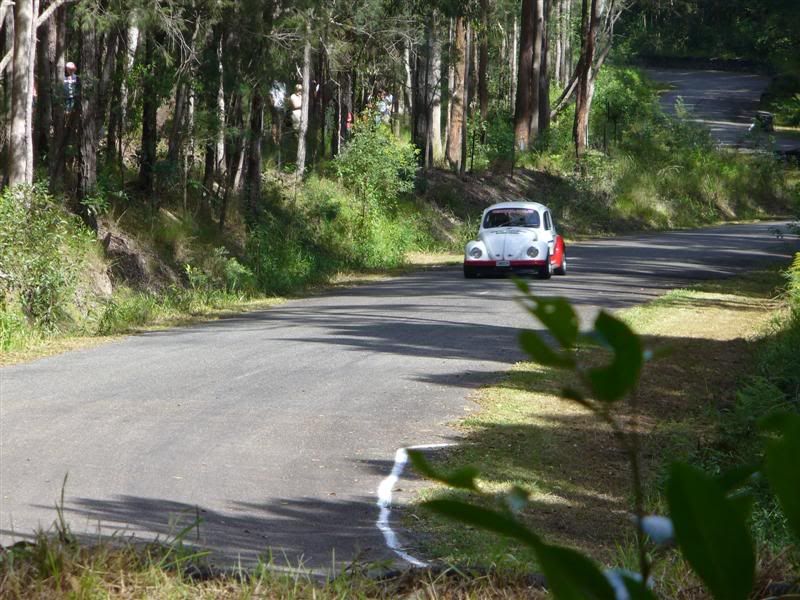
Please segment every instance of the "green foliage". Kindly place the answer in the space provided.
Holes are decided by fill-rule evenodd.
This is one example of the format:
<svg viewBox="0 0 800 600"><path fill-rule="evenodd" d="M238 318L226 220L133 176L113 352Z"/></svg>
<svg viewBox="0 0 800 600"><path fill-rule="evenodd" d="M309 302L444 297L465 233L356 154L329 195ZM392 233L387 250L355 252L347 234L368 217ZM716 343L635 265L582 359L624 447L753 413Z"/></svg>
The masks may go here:
<svg viewBox="0 0 800 600"><path fill-rule="evenodd" d="M765 456L765 472L796 539L800 541L800 478L800 470L797 465L800 457L800 415L796 414L777 413L764 423L766 429L776 434L767 440Z"/></svg>
<svg viewBox="0 0 800 600"><path fill-rule="evenodd" d="M184 267L191 288L196 291L207 291L220 290L230 293L248 292L254 289L254 277L250 269L239 262L235 257L231 257L227 249L223 247L216 247L207 255L197 259L197 267L187 263Z"/></svg>
<svg viewBox="0 0 800 600"><path fill-rule="evenodd" d="M244 261L253 274L257 289L271 293L283 293L319 281L340 270L390 268L402 265L409 250L429 245L430 241L425 225L415 206L398 198L386 203L394 206L374 206L365 215L363 202L353 197L348 190L333 181L312 177L305 183L296 200L291 190L275 186L273 202L248 237Z"/></svg>
<svg viewBox="0 0 800 600"><path fill-rule="evenodd" d="M744 600L749 597L754 582L755 560L753 545L746 527L745 519L732 500L726 497L722 487L709 476L691 466L678 464L672 468L667 488L667 498L677 540L685 557L715 597L720 600Z"/></svg>
<svg viewBox="0 0 800 600"><path fill-rule="evenodd" d="M21 320L12 314L16 306L32 325L47 331L53 330L67 318L72 293L92 240L76 218L68 215L40 188L17 187L4 190L0 197L0 292L0 309L4 314L0 346L9 347L13 336L20 332Z"/></svg>
<svg viewBox="0 0 800 600"><path fill-rule="evenodd" d="M337 157L335 163L337 174L345 188L352 191L357 199L362 203L363 218L372 212L379 213L395 205L398 199L412 191L417 167L416 157L417 151L411 144L399 140L393 136L387 126L374 123L370 118L354 127L353 137Z"/></svg>

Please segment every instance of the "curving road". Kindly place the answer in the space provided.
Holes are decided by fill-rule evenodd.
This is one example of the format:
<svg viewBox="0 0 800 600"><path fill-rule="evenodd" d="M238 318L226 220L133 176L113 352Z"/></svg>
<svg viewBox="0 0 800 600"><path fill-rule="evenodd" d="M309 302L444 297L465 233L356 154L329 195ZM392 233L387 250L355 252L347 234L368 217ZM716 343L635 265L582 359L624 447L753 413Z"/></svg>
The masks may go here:
<svg viewBox="0 0 800 600"><path fill-rule="evenodd" d="M713 137L720 145L733 147L752 146L754 141L748 138L748 130L759 108L760 99L769 84L769 78L761 75L730 71L683 69L646 69L647 74L653 79L671 87L660 96L661 107L668 113L675 114L676 101L681 98L691 118L707 127ZM800 136L785 132L771 134L775 150L783 152L800 148Z"/></svg>
<svg viewBox="0 0 800 600"><path fill-rule="evenodd" d="M203 523L186 538L211 548L220 560L250 560L269 547L293 564L301 557L308 566L330 566L335 548L335 560L392 558L377 527L376 489L392 468L395 450L404 445L449 442L456 434L446 425L470 409L469 394L476 386L496 378L522 357L516 342L518 329L532 324L513 299L514 283L505 279L464 280L456 267L431 270L285 304L277 308L195 326L132 336L115 343L0 369L0 544L26 536L38 525L47 527L55 517L53 506L67 472L65 515L76 533L91 535L123 531L141 538L167 537L200 515ZM800 247L797 237L775 238L771 224L761 223L581 243L570 247L570 276L533 284L542 293L569 297L587 321L599 308L617 309L645 301L690 279L725 277L766 262L785 261Z"/></svg>

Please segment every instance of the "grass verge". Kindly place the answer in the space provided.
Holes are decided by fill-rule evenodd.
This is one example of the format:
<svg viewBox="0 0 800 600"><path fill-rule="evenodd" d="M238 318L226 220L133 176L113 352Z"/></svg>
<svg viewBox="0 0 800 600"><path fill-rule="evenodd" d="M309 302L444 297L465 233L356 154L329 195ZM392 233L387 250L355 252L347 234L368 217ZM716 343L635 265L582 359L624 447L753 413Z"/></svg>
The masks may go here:
<svg viewBox="0 0 800 600"><path fill-rule="evenodd" d="M775 394L758 395L761 371L780 365L785 372L795 364L794 337L784 341L787 329L797 331L789 297L780 294L785 280L777 269L673 291L653 302L621 313L650 349L669 351L645 369L638 392L643 460L647 478L648 510L663 513L661 487L665 467L674 460L683 459L716 470L751 456L757 443L755 421L775 403ZM459 423L465 442L442 457L443 469L470 464L479 468L481 487L488 492L508 491L515 484L531 491L531 500L521 519L550 541L578 548L604 563L629 567L636 565L629 514L632 505L627 461L608 430L580 406L561 399L558 392L569 383L560 371L522 362L500 383L481 390L476 399L483 410ZM408 525L421 535L424 553L452 564L497 565L514 573L537 568L532 556L518 545L483 531L452 523L412 506L406 511ZM757 502L753 520L762 558L761 571L763 577L785 576L797 570L798 558L783 551L786 531L770 514L769 502ZM675 554L660 573L666 597L692 597L684 592L694 584ZM423 492L421 499L457 495L461 493L435 486ZM597 349L580 349L590 361Z"/></svg>

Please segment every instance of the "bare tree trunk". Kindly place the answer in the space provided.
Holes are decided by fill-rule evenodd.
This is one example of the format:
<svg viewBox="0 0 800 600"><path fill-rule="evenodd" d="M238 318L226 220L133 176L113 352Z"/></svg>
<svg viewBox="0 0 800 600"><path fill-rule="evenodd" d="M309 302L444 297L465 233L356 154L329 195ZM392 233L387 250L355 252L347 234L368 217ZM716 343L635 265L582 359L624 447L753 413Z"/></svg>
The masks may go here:
<svg viewBox="0 0 800 600"><path fill-rule="evenodd" d="M473 45L471 25L469 21L466 21L466 27L465 36L466 40L464 72L463 109L463 115L461 121L461 154L459 167L459 171L462 175L465 173L468 155L468 128L470 112L470 79L469 75L472 68L470 63L476 62L470 59Z"/></svg>
<svg viewBox="0 0 800 600"><path fill-rule="evenodd" d="M8 184L12 186L18 184L31 184L33 180L33 148L32 131L33 109L33 76L35 64L36 37L35 20L38 13L38 0L17 1L14 6L14 42L12 64L11 107L10 133L8 148Z"/></svg>
<svg viewBox="0 0 800 600"><path fill-rule="evenodd" d="M245 184L247 213L250 223L255 223L260 209L261 193L261 173L262 155L261 148L263 136L263 123L264 101L260 85L256 85L251 99L249 147L247 154Z"/></svg>
<svg viewBox="0 0 800 600"><path fill-rule="evenodd" d="M225 149L225 125L227 121L224 81L223 46L225 36L220 27L218 34L217 49L216 47L218 80L217 91L217 106L216 106L218 130L217 131L215 155L216 165L215 171L221 179L225 177L227 161Z"/></svg>
<svg viewBox="0 0 800 600"><path fill-rule="evenodd" d="M81 83L80 104L81 108L80 129L80 174L78 190L78 198L82 200L88 198L94 192L97 182L97 172L98 110L100 89L96 25L93 16L87 14L81 22ZM86 223L96 230L97 226L96 217L85 205L81 205L78 211Z"/></svg>
<svg viewBox="0 0 800 600"><path fill-rule="evenodd" d="M538 129L540 134L548 129L550 125L550 78L549 35L551 15L551 0L543 0L543 8L541 58L541 63L539 81L539 94Z"/></svg>
<svg viewBox="0 0 800 600"><path fill-rule="evenodd" d="M53 123L53 135L49 157L49 169L50 190L60 189L64 173L64 158L66 135L66 123L65 100L63 82L65 68L66 9L62 7L57 9L55 19L51 26L51 34L48 38L48 54L54 68L51 72L51 84L54 100L52 105Z"/></svg>
<svg viewBox="0 0 800 600"><path fill-rule="evenodd" d="M598 4L599 0L582 0L582 49L578 67L578 80L575 116L573 127L573 138L575 145L576 156L580 158L585 154L588 143L588 129L591 103L594 89L592 72L597 34L599 23Z"/></svg>
<svg viewBox="0 0 800 600"><path fill-rule="evenodd" d="M185 80L181 80L176 84L175 99L175 106L172 117L172 122L168 142L167 161L173 165L177 165L181 154L183 140L184 126L186 108L188 101L189 85Z"/></svg>
<svg viewBox="0 0 800 600"><path fill-rule="evenodd" d="M306 34L306 39L304 47L302 76L303 80L301 115L300 126L298 135L297 164L296 175L301 178L304 175L306 167L306 135L308 130L309 110L311 79L311 36L310 27L307 23Z"/></svg>
<svg viewBox="0 0 800 600"><path fill-rule="evenodd" d="M430 120L429 135L432 158L434 162L442 161L443 155L441 121L442 77L441 40L437 29L441 19L435 18L432 27L432 34L429 84L430 88Z"/></svg>
<svg viewBox="0 0 800 600"><path fill-rule="evenodd" d="M535 0L523 0L522 7L517 89L514 120L515 147L520 151L526 150L530 142L531 106L531 80L533 61Z"/></svg>
<svg viewBox="0 0 800 600"><path fill-rule="evenodd" d="M143 102L141 148L141 158L139 174L139 183L142 191L154 201L153 197L155 190L154 168L156 160L157 136L157 102L154 84L155 72L154 56L155 52L155 40L153 31L146 31L144 43L144 66L146 70L143 83Z"/></svg>
<svg viewBox="0 0 800 600"><path fill-rule="evenodd" d="M518 71L519 49L518 43L519 41L519 28L517 15L514 16L512 33L510 59L510 83L511 81L510 95L511 103L515 103L518 83Z"/></svg>
<svg viewBox="0 0 800 600"><path fill-rule="evenodd" d="M481 0L480 5L480 13L481 25L479 33L480 43L479 42L478 75L478 86L479 112L481 120L485 121L488 117L489 104L488 83L489 47L489 11L488 0Z"/></svg>
<svg viewBox="0 0 800 600"><path fill-rule="evenodd" d="M563 58L564 62L562 68L563 86L567 85L574 70L574 66L572 28L572 22L573 6L574 0L564 0L564 28L563 33L564 37L563 54Z"/></svg>
<svg viewBox="0 0 800 600"><path fill-rule="evenodd" d="M534 6L535 10L534 21L531 82L530 111L529 143L535 140L538 135L539 129L539 118L541 87L540 80L542 73L542 47L544 23L544 6L545 0L534 0Z"/></svg>
<svg viewBox="0 0 800 600"><path fill-rule="evenodd" d="M127 79L133 68L140 37L140 31L134 20L135 16L132 14L129 18L129 22L126 32L126 36L125 57L123 63L123 70L120 91L119 120L118 147L120 172L124 172L123 167L124 156L123 141L127 128L127 121L129 102L129 92L127 83Z"/></svg>
<svg viewBox="0 0 800 600"><path fill-rule="evenodd" d="M52 99L54 91L52 87L52 70L54 63L50 52L51 42L55 41L56 25L54 21L50 20L43 24L37 52L38 71L37 106L36 104L37 115L35 132L36 148L36 153L40 160L51 152L50 142L52 138L51 130L52 126Z"/></svg>
<svg viewBox="0 0 800 600"><path fill-rule="evenodd" d="M450 100L451 106L450 121L448 130L447 151L447 160L451 168L457 170L461 168L462 162L462 136L464 132L465 108L465 91L467 74L466 70L467 64L467 32L464 16L458 16L455 21L454 41L452 51L452 60L454 64L454 84L450 91L451 95Z"/></svg>
<svg viewBox="0 0 800 600"><path fill-rule="evenodd" d="M445 134L443 142L445 150L449 143L449 136L451 124L453 102L452 96L455 85L455 69L453 48L454 44L454 33L455 26L454 19L449 19L448 40L448 46L450 50L450 55L448 63L448 71L447 86L449 98L447 108Z"/></svg>
<svg viewBox="0 0 800 600"><path fill-rule="evenodd" d="M563 20L563 8L564 0L555 0L556 4L555 11L555 23L554 46L555 58L553 62L553 75L558 85L561 85L562 81L561 70L563 58L563 46L562 42Z"/></svg>

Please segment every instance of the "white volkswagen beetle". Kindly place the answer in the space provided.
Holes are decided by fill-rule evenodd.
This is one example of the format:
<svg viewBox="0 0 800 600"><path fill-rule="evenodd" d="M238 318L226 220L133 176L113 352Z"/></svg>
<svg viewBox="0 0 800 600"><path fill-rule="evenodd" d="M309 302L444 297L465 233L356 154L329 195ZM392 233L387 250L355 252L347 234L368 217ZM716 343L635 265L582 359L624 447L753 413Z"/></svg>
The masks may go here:
<svg viewBox="0 0 800 600"><path fill-rule="evenodd" d="M465 278L474 278L481 274L512 272L533 272L541 279L549 279L553 274L566 276L567 262L564 240L557 232L551 212L545 205L533 202L506 202L490 206L483 213L477 239L466 244L463 268Z"/></svg>

